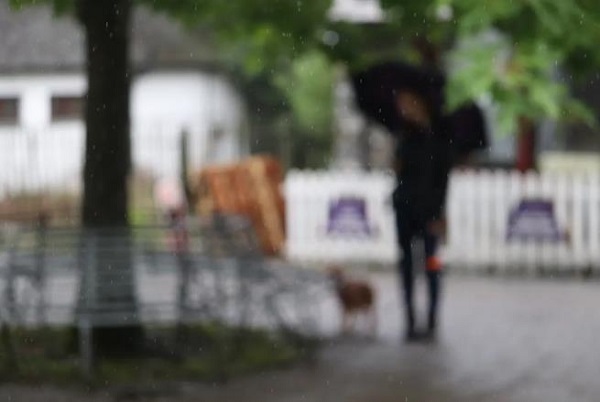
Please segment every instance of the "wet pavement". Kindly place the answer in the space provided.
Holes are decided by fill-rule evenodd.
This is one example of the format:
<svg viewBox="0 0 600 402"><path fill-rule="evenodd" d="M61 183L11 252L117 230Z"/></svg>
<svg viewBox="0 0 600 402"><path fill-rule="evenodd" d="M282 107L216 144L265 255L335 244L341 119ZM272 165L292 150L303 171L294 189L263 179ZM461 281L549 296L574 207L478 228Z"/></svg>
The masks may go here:
<svg viewBox="0 0 600 402"><path fill-rule="evenodd" d="M495 401L500 402L600 401L600 349L595 341L600 337L600 282L573 279L477 278L457 276L450 277L445 288L443 317L438 341L433 344L405 344L400 340L401 326L397 306L396 277L391 273L377 273L372 278L377 287L380 318L380 333L378 339L370 340L358 335L329 343L323 350L317 364L235 380L224 386L186 384L175 393L146 399L156 401L214 401L222 402L320 401L377 402L395 401ZM84 400L83 395L50 389L29 391L16 387L0 387L0 401L51 401ZM103 401L114 400L114 396L94 395L93 400ZM424 282L418 289L425 293ZM420 306L426 307L424 297Z"/></svg>
<svg viewBox="0 0 600 402"><path fill-rule="evenodd" d="M220 401L234 401L244 394L244 401L346 401L350 402L375 401L516 401L600 401L600 351L596 342L600 334L600 283L571 280L549 280L482 278L452 278L447 282L442 328L436 344L405 344L400 341L398 320L392 304L396 302L395 279L389 273L376 278L379 291L383 323L381 338L375 342L357 338L337 342L324 350L319 366L314 369L305 368L239 381L210 395Z"/></svg>

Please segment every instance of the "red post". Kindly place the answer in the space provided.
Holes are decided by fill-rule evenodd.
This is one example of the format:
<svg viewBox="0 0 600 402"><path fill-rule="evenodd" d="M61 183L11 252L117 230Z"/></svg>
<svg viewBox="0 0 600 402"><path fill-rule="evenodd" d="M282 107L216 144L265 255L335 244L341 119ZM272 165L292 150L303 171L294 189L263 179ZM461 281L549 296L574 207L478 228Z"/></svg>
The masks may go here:
<svg viewBox="0 0 600 402"><path fill-rule="evenodd" d="M527 118L521 118L519 121L519 128L517 141L516 168L523 173L535 169L536 143L536 136L535 127L532 121Z"/></svg>

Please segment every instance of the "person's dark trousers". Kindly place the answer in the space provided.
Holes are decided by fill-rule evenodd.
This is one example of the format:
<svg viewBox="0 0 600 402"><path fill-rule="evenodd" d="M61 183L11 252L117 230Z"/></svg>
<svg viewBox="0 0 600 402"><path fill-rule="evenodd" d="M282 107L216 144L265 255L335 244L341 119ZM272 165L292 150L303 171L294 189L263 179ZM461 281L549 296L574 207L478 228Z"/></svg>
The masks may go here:
<svg viewBox="0 0 600 402"><path fill-rule="evenodd" d="M415 240L422 238L424 245L426 264L426 272L429 294L428 329L431 333L436 329L441 283L441 266L435 255L437 246L437 240L435 236L427 232L424 226L414 219L410 206L406 203L396 202L396 220L399 242L402 253L399 268L402 281L406 328L406 333L408 337L414 336L415 332L414 283L415 267L412 246Z"/></svg>

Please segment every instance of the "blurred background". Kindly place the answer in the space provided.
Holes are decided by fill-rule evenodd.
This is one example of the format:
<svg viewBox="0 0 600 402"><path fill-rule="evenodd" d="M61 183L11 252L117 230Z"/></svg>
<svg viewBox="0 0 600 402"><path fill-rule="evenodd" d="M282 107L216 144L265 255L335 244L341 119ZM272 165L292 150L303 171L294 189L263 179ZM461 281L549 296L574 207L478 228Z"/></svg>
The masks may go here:
<svg viewBox="0 0 600 402"><path fill-rule="evenodd" d="M589 373L597 370L590 333L598 324L596 281L600 267L600 75L600 6L593 0L497 2L462 0L187 0L0 0L0 264L1 374L9 383L35 381L50 385L80 376L74 383L119 383L117 395L141 378L155 385L174 378L209 383L247 373L292 366L279 374L279 387L269 400L327 400L390 400L394 396L431 400L596 400L600 389ZM444 111L448 113L472 102L483 112L485 136L469 165L451 172L446 208L447 228L441 252L449 277L446 334L437 346L403 349L397 339L401 331L396 271L399 256L391 196L396 181L391 167L396 138L360 111L352 80L356 74L380 63L400 61L444 74ZM368 282L376 290L378 327L374 342L339 337L340 312L333 285L324 268L333 265ZM255 378L219 390L193 390L226 401L247 393L263 401L266 378ZM317 359L312 372L333 367L331 388L291 363ZM32 387L0 386L0 397L36 401ZM185 400L186 391L149 396L136 387L134 394L150 399ZM70 395L55 394L58 401L81 397L79 387ZM125 364L113 361L138 348ZM353 366L351 355L361 356L366 364ZM150 359L146 370L139 370L139 359ZM352 388L343 378L358 378ZM301 389L287 384L296 378Z"/></svg>

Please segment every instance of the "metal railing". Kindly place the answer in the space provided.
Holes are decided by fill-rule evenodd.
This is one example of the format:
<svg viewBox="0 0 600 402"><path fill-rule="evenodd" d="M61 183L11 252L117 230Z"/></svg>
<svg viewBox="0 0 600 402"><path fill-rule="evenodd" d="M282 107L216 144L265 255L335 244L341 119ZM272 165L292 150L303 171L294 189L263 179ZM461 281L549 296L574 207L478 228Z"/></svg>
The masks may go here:
<svg viewBox="0 0 600 402"><path fill-rule="evenodd" d="M319 312L315 310L316 301L327 289L327 281L315 271L301 269L280 261L263 259L252 226L243 218L229 216L216 216L210 219L193 219L186 223L186 247L176 246L176 228L169 226L139 227L124 229L49 228L43 227L13 227L3 232L0 259L0 318L3 323L13 327L75 326L79 328L80 351L83 367L91 373L95 360L93 346L94 328L107 326L150 325L163 324L177 326L200 322L220 322L235 328L261 328L273 331L290 331L307 335L316 335L319 331Z"/></svg>

